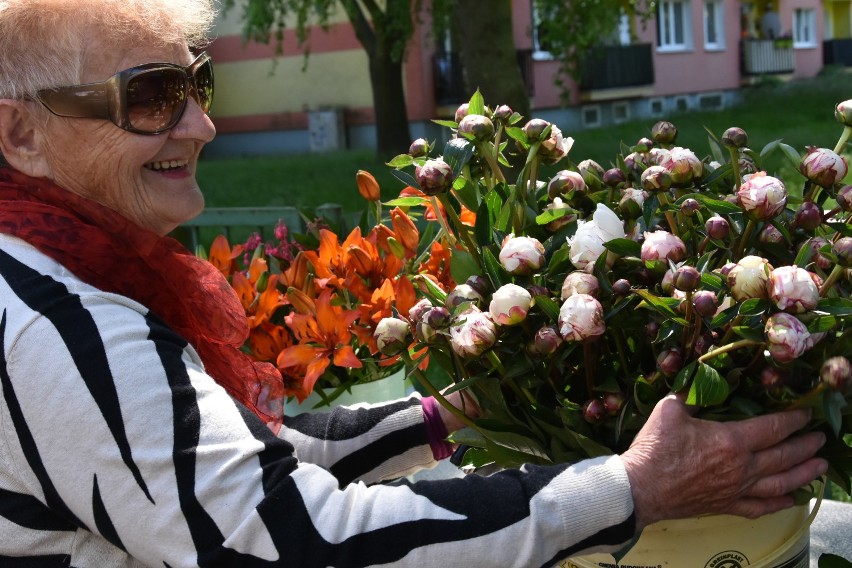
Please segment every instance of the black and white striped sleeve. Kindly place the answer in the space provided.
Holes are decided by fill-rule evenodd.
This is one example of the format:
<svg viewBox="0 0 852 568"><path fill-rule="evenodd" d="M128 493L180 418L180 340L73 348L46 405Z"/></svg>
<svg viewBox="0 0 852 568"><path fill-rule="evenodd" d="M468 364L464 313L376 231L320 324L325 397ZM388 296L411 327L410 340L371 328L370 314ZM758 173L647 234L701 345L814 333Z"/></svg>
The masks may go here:
<svg viewBox="0 0 852 568"><path fill-rule="evenodd" d="M38 566L296 566L303 568L378 566L547 566L579 550L615 548L633 536L634 524L628 479L619 457L601 458L571 466L531 467L480 477L368 486L358 481L341 486L338 477L360 478L357 468L344 475L312 463L288 441L277 437L203 372L195 351L158 319L130 300L93 290L30 252L27 264L0 248L0 565L14 556L29 556ZM390 420L365 415L364 431L382 441L414 427L394 449L429 447L408 411L418 407L415 399L384 410ZM356 447L332 453L358 455ZM371 463L387 463L380 456Z"/></svg>

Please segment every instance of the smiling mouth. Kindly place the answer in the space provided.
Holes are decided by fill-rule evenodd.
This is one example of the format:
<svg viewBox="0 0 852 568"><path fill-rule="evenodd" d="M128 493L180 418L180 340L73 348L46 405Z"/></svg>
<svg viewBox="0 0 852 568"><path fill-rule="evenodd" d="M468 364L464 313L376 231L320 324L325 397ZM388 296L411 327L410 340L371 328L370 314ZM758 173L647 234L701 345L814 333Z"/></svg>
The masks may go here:
<svg viewBox="0 0 852 568"><path fill-rule="evenodd" d="M150 170L163 172L164 171L169 171L182 169L188 166L189 162L188 160L172 160L170 161L164 161L152 162L144 165L145 168Z"/></svg>

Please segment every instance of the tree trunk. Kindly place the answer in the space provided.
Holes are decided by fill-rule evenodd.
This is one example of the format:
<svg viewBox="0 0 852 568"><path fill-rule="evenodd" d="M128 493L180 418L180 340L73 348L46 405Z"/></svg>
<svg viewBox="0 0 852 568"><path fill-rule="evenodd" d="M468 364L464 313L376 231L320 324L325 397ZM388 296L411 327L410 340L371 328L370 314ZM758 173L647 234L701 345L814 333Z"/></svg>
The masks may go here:
<svg viewBox="0 0 852 568"><path fill-rule="evenodd" d="M378 44L374 53L369 54L370 64L370 76L376 124L377 154L380 159L385 160L408 151L411 141L403 81L402 61L394 62L389 49Z"/></svg>
<svg viewBox="0 0 852 568"><path fill-rule="evenodd" d="M452 15L454 28L453 45L459 54L464 73L465 90L471 95L478 88L489 106L493 108L501 104L506 104L526 118L530 117L530 102L521 72L513 37L512 23L511 0L497 0L485 3L480 0L455 0Z"/></svg>

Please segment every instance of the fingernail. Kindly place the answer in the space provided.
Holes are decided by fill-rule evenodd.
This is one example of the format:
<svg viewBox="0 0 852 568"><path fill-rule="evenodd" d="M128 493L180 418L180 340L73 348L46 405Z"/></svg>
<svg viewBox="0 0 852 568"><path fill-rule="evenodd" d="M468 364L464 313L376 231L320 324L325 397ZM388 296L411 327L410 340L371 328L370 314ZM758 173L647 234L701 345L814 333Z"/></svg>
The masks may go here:
<svg viewBox="0 0 852 568"><path fill-rule="evenodd" d="M821 462L818 467L817 470L817 477L821 477L822 476L827 472L828 468L828 463L826 462Z"/></svg>

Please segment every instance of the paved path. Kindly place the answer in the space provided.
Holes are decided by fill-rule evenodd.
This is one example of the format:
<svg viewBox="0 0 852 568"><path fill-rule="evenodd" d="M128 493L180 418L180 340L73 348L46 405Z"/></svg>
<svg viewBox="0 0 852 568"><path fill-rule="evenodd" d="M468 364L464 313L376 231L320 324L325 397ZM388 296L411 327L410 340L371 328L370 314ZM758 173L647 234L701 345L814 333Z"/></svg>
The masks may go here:
<svg viewBox="0 0 852 568"><path fill-rule="evenodd" d="M852 504L828 500L824 500L811 527L810 568L817 568L819 556L824 553L831 553L842 557L852 562Z"/></svg>

